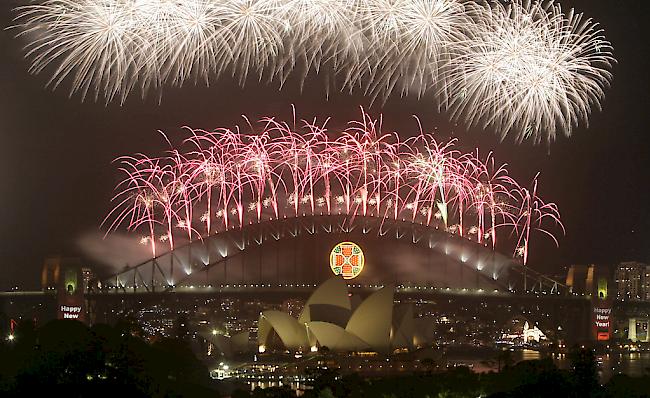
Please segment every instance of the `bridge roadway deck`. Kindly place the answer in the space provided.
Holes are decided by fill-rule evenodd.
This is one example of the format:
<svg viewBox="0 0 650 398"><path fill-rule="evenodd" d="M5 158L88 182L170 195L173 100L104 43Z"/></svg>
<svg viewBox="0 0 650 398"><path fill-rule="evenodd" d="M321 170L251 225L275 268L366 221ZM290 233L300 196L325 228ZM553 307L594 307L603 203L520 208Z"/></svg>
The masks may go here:
<svg viewBox="0 0 650 398"><path fill-rule="evenodd" d="M151 291L130 288L124 289L114 289L96 292L85 292L86 298L92 300L113 297L158 297L166 295L185 296L242 296L266 294L270 295L301 296L307 296L312 293L317 286L316 284L303 284L299 285L289 284L276 285L252 284L232 284L234 285L176 287L167 290ZM457 288L426 286L411 286L398 284L395 289L396 297L411 296L416 297L439 296L455 296L471 298L499 298L508 300L529 299L543 299L575 301L588 301L588 296L551 294L544 292L530 292L526 294L502 290L491 290L471 288ZM45 291L18 291L0 292L0 298L32 298L57 295L55 289ZM351 284L347 286L352 293L369 294L385 286L382 285L362 285Z"/></svg>

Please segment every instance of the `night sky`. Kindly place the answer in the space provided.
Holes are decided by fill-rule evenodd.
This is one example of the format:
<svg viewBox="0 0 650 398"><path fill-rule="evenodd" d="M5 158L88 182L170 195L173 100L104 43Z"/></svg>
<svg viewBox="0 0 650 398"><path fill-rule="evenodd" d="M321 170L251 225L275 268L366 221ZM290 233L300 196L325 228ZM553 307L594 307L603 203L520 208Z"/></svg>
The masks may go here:
<svg viewBox="0 0 650 398"><path fill-rule="evenodd" d="M64 83L56 92L45 87L48 75L31 76L21 50L23 43L13 37L17 30L1 30L0 35L0 132L2 139L0 147L0 268L0 290L17 284L22 288L37 288L42 262L47 255L85 256L81 243L101 234L100 224L110 207L110 199L119 175L111 161L118 156L140 152L157 155L166 147L157 130L162 130L173 140L184 138L181 126L209 129L242 123L241 113L254 120L262 116L274 115L289 119L293 103L304 119L333 117L332 127L359 116L359 105L374 115L384 114L385 131L397 131L404 136L415 134L417 126L411 115L419 116L426 131L436 131L440 139L455 135L463 149L471 150L478 146L483 154L493 150L499 163L508 163L511 175L521 182L530 180L540 171L540 194L548 201L557 202L567 231L566 236L561 236L559 250L541 234L532 243L530 264L543 272L556 273L562 266L574 263L612 264L624 260L650 260L650 210L650 140L647 135L650 124L649 39L650 2L646 0L562 0L563 8L573 7L600 22L613 46L616 60L613 85L606 93L602 112L593 111L589 128L578 127L571 138L560 137L552 146L501 142L492 131L470 130L449 123L447 116L436 111L431 96L420 99L392 97L386 104L370 104L362 95L334 94L327 98L318 77L309 81L302 93L291 80L280 93L277 83L267 85L250 82L242 89L226 77L208 87L203 85L164 89L161 104L154 94L143 100L136 93L124 105L83 102L78 94L68 98L68 85ZM0 25L10 27L16 0L3 0L0 5Z"/></svg>

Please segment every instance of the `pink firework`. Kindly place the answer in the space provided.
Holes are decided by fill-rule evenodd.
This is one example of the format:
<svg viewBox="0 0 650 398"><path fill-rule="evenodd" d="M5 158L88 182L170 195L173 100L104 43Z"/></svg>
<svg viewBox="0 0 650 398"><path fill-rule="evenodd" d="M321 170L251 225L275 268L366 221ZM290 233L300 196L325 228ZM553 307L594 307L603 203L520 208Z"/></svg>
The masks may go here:
<svg viewBox="0 0 650 398"><path fill-rule="evenodd" d="M381 121L362 113L361 121L352 121L344 131L328 131L325 123L303 122L301 127L271 118L262 119L259 133L243 133L238 129L221 128L211 132L188 128L188 137L178 147L159 157L129 156L116 159L124 178L118 185L114 208L105 219L109 232L122 226L142 234L141 243L150 245L154 258L157 254L157 246L161 241L172 251L177 240L192 241L229 229L280 218L341 214L351 218L359 216L408 221L445 230L494 249L500 234L516 235L515 253L527 263L531 232L540 231L557 241L550 228L557 226L563 231L557 206L543 201L537 195L537 175L530 189L523 187L510 177L504 165L497 165L491 153L482 158L478 152L462 153L454 147L456 141L440 142L422 131L403 142L396 133L381 133Z"/></svg>

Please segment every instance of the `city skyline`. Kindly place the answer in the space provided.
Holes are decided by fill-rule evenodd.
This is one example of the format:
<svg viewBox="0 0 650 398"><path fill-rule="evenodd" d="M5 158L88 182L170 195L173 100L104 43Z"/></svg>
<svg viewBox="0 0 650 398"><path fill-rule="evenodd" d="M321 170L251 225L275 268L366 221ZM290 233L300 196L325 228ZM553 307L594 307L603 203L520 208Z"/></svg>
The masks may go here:
<svg viewBox="0 0 650 398"><path fill-rule="evenodd" d="M254 120L270 114L290 117L292 103L303 117L334 115L331 126L340 126L357 115L361 105L374 117L385 116L385 131L410 132L416 124L411 115L419 116L425 132L435 132L443 141L452 136L459 138L457 146L470 151L477 147L485 154L493 150L500 161L508 163L511 175L527 182L539 171L542 188L541 194L558 205L567 234L559 237L560 249L542 239L532 243L539 247L531 253L530 265L537 270L551 274L563 266L576 263L616 263L629 260L649 261L644 244L650 236L644 229L650 222L650 215L644 204L650 201L650 194L643 184L650 176L647 138L643 132L649 118L643 106L648 102L647 83L648 57L639 46L649 34L640 24L649 7L640 1L615 7L583 1L565 1L562 6L574 7L598 21L613 45L618 64L614 66L614 80L603 102L603 110L592 113L589 128L578 127L571 138L560 138L548 147L544 145L516 144L510 139L500 142L494 132L456 126L434 110L429 101L420 101L414 96L389 98L385 104L373 103L359 94L332 94L327 101L316 77L309 78L301 94L298 82L289 79L281 93L276 86L249 82L242 90L235 82L219 81L210 88L191 86L166 90L159 105L155 96L129 98L123 106L80 101L80 96L67 97L66 91L45 89L46 76L28 74L19 39L11 29L2 31L0 43L5 59L0 70L2 77L2 128L5 139L2 174L7 192L4 196L1 261L7 273L0 288L5 290L15 284L28 287L37 285L38 271L47 255L84 256L78 243L89 236L101 236L105 231L98 228L108 209L117 177L111 160L125 153L156 152L166 149L157 129L176 139L183 137L182 126L187 125L208 130L220 126L242 125L241 114L248 114ZM4 27L11 25L12 8L18 2L6 2L0 13Z"/></svg>

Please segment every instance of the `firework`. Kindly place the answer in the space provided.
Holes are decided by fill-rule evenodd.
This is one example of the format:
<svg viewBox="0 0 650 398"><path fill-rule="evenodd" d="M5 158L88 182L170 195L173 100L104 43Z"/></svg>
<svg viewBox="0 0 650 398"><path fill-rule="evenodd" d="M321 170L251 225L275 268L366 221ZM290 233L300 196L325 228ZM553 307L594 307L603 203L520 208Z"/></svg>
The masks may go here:
<svg viewBox="0 0 650 398"><path fill-rule="evenodd" d="M553 236L548 227L560 223L558 208L538 198L536 178L533 190L523 188L509 176L504 166L497 166L491 154L481 158L478 153L462 153L454 148L454 141L439 143L432 136L421 132L413 138L401 142L397 134L381 134L381 123L364 114L360 121L351 122L345 131L328 132L323 124L305 123L300 129L272 118L262 120L260 131L244 134L238 129L220 129L210 132L190 129L188 138L168 155L160 157L124 157L117 160L125 177L117 188L114 208L105 220L109 231L122 226L139 234L142 244L151 245L152 255L156 255L156 242L163 242L172 251L177 240L191 241L223 231L269 220L308 215L344 214L352 218L360 216L408 221L441 229L495 248L501 230L518 237L517 246L525 246L524 263L532 231L539 230Z"/></svg>
<svg viewBox="0 0 650 398"><path fill-rule="evenodd" d="M160 93L164 85L181 85L188 81L208 81L229 73L243 85L251 75L261 80L284 82L293 73L302 84L310 73L324 74L327 89L361 90L372 99L386 100L392 93L429 95L435 104L449 109L453 117L498 130L503 137L513 133L518 140L553 141L558 131L570 136L573 127L587 121L592 107L599 107L611 78L612 49L595 23L572 11L565 14L557 3L516 0L507 4L480 4L458 0L50 0L18 9L17 23L27 41L26 52L33 73L51 70L50 84L56 88L66 79L71 81L70 93L91 94L97 99L124 101L134 91Z"/></svg>
<svg viewBox="0 0 650 398"><path fill-rule="evenodd" d="M450 44L464 40L465 30L471 30L472 26L461 2L445 0L373 0L361 2L359 25L369 42L366 58L351 81L364 88L373 99L379 96L384 101L394 90L403 95L413 92L420 97L433 87L444 85L438 70L448 62Z"/></svg>
<svg viewBox="0 0 650 398"><path fill-rule="evenodd" d="M102 94L106 101L124 101L133 90L138 89L144 94L151 90L159 91L165 83L180 85L190 79L201 79L208 83L210 76L217 77L226 72L236 76L242 85L252 72L259 78L278 79L281 83L294 71L304 80L310 72L324 73L342 88L360 87L373 96L385 98L397 87L403 93L413 90L421 95L435 83L448 42L458 40L468 21L464 14L464 7L459 0L227 0L185 0L181 2L170 0L48 0L40 4L19 8L17 19L23 35L28 38L27 56L32 59L31 72L38 73L51 66L53 75L50 84L57 88L66 77L72 81L71 93L79 91L84 99L90 91L98 98Z"/></svg>
<svg viewBox="0 0 650 398"><path fill-rule="evenodd" d="M612 76L609 70L614 61L611 46L595 23L574 12L563 13L560 5L552 2L532 2L525 0L515 0L506 5L499 2L483 6L468 6L475 22L466 42L451 49L457 52L450 57L445 89L449 94L449 107L455 118L465 118L468 124L494 128L504 137L513 133L518 141L530 138L536 142L553 142L558 132L570 137L573 127L586 122L593 106L599 108L604 95L604 88L609 85Z"/></svg>

